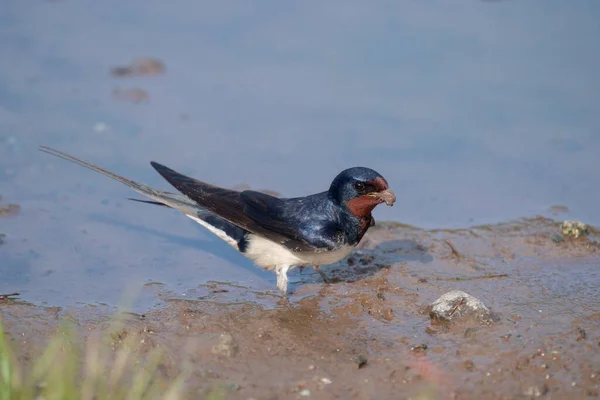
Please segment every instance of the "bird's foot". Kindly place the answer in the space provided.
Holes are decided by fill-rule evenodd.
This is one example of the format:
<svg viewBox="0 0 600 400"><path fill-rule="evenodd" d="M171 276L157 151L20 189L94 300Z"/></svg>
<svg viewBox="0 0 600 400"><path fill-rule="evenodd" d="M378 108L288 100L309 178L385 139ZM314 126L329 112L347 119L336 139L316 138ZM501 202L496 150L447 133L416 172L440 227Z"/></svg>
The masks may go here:
<svg viewBox="0 0 600 400"><path fill-rule="evenodd" d="M288 297L287 294L283 294L277 301L277 305L280 307L285 308L291 305Z"/></svg>
<svg viewBox="0 0 600 400"><path fill-rule="evenodd" d="M321 267L316 266L314 267L315 271L319 273L323 280L326 284L330 284L332 283L331 281L320 268Z"/></svg>
<svg viewBox="0 0 600 400"><path fill-rule="evenodd" d="M285 298L287 299L288 280L287 273L289 269L289 266L285 266L276 270L277 276L277 285L280 290Z"/></svg>

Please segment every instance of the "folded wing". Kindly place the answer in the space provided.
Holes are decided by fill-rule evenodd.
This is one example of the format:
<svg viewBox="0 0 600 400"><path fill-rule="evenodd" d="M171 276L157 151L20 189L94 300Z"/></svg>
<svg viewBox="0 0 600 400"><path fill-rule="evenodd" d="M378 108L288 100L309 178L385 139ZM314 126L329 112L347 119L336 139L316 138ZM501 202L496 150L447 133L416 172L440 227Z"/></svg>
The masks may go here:
<svg viewBox="0 0 600 400"><path fill-rule="evenodd" d="M246 191L242 192L218 187L184 175L156 162L151 162L152 166L176 189L203 208L236 225L248 231L262 236L295 251L318 251L316 247L303 240L298 229L283 218L281 214L281 199L262 193L254 191Z"/></svg>

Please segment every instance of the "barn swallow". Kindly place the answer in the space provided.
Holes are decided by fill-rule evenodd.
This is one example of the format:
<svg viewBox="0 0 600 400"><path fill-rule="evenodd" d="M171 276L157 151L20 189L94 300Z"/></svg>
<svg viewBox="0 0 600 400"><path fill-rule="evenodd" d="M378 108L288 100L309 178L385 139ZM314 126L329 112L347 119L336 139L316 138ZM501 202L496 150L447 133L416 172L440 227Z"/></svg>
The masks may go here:
<svg viewBox="0 0 600 400"><path fill-rule="evenodd" d="M359 167L346 169L336 176L327 191L303 197L293 198L278 198L261 192L249 190L237 191L215 186L184 175L156 162L151 162L152 167L182 194L158 190L128 179L65 153L45 146L40 146L40 150L98 172L122 183L152 200L130 199L140 202L165 206L178 210L204 227L265 269L275 271L277 275L277 286L286 297L288 280L287 273L291 268L309 266L315 268L327 283L326 276L320 271L319 266L334 263L346 257L375 222L370 212L382 202L392 207L396 199L385 178L371 168Z"/></svg>

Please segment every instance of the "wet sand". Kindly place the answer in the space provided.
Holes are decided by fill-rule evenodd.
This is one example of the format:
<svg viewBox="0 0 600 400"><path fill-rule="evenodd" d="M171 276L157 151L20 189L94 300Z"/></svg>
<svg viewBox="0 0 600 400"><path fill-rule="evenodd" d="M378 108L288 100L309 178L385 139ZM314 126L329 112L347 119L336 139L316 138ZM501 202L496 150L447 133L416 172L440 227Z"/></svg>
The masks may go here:
<svg viewBox="0 0 600 400"><path fill-rule="evenodd" d="M186 360L191 361L190 391L208 393L220 384L229 399L288 399L292 398L339 399L457 398L516 399L536 398L571 399L596 398L600 393L600 248L597 234L555 242L560 230L559 223L542 217L502 224L458 230L425 230L393 223L380 223L367 234L360 247L347 260L323 269L334 282L328 286L309 268L293 273L289 304L283 304L275 286L268 291L225 282L209 282L180 293L171 292L168 286L155 282L146 286L144 296L154 296L159 302L141 314L128 314L126 326L118 335L139 332L148 350L158 346L169 351L161 371L168 376L176 376ZM6 328L25 364L35 360L46 340L55 333L61 319L70 315L85 336L106 326L114 308L100 305L78 305L62 308L30 304L21 299L1 300L0 311ZM469 320L447 324L432 323L426 307L443 294L457 288L478 298L497 316L497 322L485 323Z"/></svg>

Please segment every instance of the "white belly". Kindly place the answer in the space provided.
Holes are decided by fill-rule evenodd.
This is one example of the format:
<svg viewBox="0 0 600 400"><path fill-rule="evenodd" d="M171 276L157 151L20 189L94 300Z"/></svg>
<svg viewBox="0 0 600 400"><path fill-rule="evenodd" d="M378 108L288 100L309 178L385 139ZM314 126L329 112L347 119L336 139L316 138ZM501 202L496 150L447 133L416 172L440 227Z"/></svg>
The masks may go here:
<svg viewBox="0 0 600 400"><path fill-rule="evenodd" d="M254 261L257 265L270 270L278 270L282 267L309 266L317 266L331 264L336 262L346 257L352 251L353 246L345 245L337 250L325 252L294 252L274 242L251 233L248 238L248 243L244 255ZM194 216L185 214L190 218L200 224L239 251L237 241L230 237L223 231Z"/></svg>
<svg viewBox="0 0 600 400"><path fill-rule="evenodd" d="M317 266L329 264L336 262L346 257L352 251L353 246L346 245L337 250L325 252L294 252L274 242L256 235L250 234L248 240L248 244L244 254L258 265L266 269L278 269L283 266Z"/></svg>

